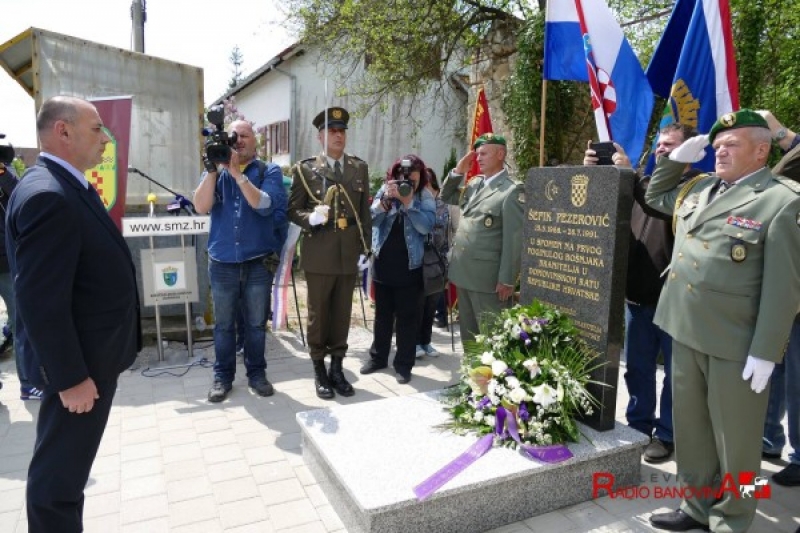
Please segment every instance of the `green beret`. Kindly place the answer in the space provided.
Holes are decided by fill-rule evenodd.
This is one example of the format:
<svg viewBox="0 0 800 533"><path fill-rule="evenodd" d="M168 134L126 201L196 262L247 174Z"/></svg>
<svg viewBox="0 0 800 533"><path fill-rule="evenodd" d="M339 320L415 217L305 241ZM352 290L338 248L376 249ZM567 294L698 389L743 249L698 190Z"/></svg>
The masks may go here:
<svg viewBox="0 0 800 533"><path fill-rule="evenodd" d="M715 137L721 132L733 129L748 127L756 127L769 129L767 122L760 114L750 109L741 109L741 110L723 115L718 119L710 129L708 137L709 143L713 143Z"/></svg>
<svg viewBox="0 0 800 533"><path fill-rule="evenodd" d="M349 113L344 108L338 107L332 107L327 109L327 128L348 129ZM324 110L316 116L312 122L313 126L319 130L326 129L326 110Z"/></svg>
<svg viewBox="0 0 800 533"><path fill-rule="evenodd" d="M473 149L476 149L481 146L485 144L495 144L499 145L506 146L506 140L503 136L492 133L487 133L482 135L476 139L473 145Z"/></svg>

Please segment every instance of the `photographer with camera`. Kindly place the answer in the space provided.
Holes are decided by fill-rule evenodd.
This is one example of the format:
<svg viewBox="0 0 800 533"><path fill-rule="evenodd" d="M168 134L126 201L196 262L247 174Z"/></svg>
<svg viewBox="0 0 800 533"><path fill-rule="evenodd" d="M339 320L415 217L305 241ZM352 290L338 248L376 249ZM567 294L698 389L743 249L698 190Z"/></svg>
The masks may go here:
<svg viewBox="0 0 800 533"><path fill-rule="evenodd" d="M376 194L372 206L372 248L374 252L373 275L375 290L375 313L374 336L369 359L360 370L360 374L369 374L387 367L393 330L396 326L396 352L393 365L398 383L409 383L415 360L415 346L422 316L423 288L422 265L425 238L432 231L436 217L436 203L433 195L428 189L427 167L421 159L414 155L407 155L393 164L387 172L386 182Z"/></svg>
<svg viewBox="0 0 800 533"><path fill-rule="evenodd" d="M252 124L241 120L231 123L227 133L222 130L223 117L221 108L212 108L207 117L216 127L206 144L206 170L193 196L197 213L210 213L211 221L208 245L210 281L215 315L214 338L215 349L214 382L207 399L214 403L223 401L231 390L236 370L236 311L241 310L245 323L244 362L249 386L260 396L271 396L274 392L272 384L267 380L265 350L267 313L270 306L270 294L273 276L271 259L279 253L285 240L288 226L286 197L280 167L272 163L266 163L256 158L256 139Z"/></svg>
<svg viewBox="0 0 800 533"><path fill-rule="evenodd" d="M343 360L347 351L354 289L359 270L365 267L369 253L368 243L371 231L368 166L363 160L345 152L349 113L341 107L331 107L320 112L312 122L323 151L315 157L302 160L293 166L289 206L289 219L302 228L300 263L307 282L308 330L309 354L314 367L316 395L321 399L333 399L336 393L346 397L354 395L355 391L343 373ZM327 353L331 356L330 370L326 369L324 360Z"/></svg>

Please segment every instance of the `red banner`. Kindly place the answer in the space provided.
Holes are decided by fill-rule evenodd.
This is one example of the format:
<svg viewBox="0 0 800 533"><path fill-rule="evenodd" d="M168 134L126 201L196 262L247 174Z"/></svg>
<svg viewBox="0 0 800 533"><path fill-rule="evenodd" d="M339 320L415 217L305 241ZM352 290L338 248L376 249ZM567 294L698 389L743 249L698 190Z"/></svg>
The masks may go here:
<svg viewBox="0 0 800 533"><path fill-rule="evenodd" d="M474 116L472 123L472 132L469 146L472 147L477 138L486 133L493 133L493 130L488 105L483 86L478 91ZM474 176L480 173L477 160L474 160L471 168L466 177L467 182Z"/></svg>
<svg viewBox="0 0 800 533"><path fill-rule="evenodd" d="M125 208L132 105L132 96L89 99L97 109L106 129L106 134L112 139L106 145L102 160L100 164L86 171L86 178L97 190L113 221L121 231L121 219L125 213Z"/></svg>

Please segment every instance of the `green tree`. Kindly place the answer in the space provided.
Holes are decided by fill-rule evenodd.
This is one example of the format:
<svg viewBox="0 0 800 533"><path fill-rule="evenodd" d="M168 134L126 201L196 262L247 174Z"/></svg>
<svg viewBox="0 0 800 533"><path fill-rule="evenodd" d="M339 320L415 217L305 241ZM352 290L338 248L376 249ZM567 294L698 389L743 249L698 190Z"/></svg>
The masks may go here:
<svg viewBox="0 0 800 533"><path fill-rule="evenodd" d="M232 66L232 75L227 88L232 89L238 85L243 79L242 67L244 62L243 55L238 45L235 45L229 57L229 61Z"/></svg>

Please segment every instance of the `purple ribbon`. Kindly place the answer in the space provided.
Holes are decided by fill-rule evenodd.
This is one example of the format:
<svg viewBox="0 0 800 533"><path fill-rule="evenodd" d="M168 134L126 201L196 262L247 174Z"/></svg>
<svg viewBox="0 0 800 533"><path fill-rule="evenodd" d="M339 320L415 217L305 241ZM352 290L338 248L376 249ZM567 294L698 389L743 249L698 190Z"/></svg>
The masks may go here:
<svg viewBox="0 0 800 533"><path fill-rule="evenodd" d="M495 433L483 436L467 450L424 481L412 489L419 501L423 501L429 497L448 482L459 474L485 454L492 448L495 435L501 440L511 437L518 443L521 449L528 458L547 463L558 463L574 456L565 445L534 446L522 443L518 430L515 416L500 405L496 412Z"/></svg>
<svg viewBox="0 0 800 533"><path fill-rule="evenodd" d="M412 489L419 501L423 501L481 457L490 450L493 444L494 435L490 434L481 438L462 454L431 476Z"/></svg>

